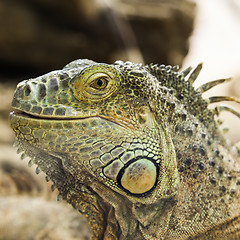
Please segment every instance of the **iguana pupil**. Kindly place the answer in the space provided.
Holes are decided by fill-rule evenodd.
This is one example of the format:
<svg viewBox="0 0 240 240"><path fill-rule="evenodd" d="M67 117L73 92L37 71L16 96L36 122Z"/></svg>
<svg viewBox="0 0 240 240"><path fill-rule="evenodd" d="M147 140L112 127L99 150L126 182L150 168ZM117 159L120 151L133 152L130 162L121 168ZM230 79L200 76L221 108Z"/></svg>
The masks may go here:
<svg viewBox="0 0 240 240"><path fill-rule="evenodd" d="M98 79L97 84L100 88L103 84L103 80L102 79Z"/></svg>
<svg viewBox="0 0 240 240"><path fill-rule="evenodd" d="M108 80L106 78L102 77L97 79L91 84L92 87L96 89L101 89L99 90L106 88L108 84Z"/></svg>

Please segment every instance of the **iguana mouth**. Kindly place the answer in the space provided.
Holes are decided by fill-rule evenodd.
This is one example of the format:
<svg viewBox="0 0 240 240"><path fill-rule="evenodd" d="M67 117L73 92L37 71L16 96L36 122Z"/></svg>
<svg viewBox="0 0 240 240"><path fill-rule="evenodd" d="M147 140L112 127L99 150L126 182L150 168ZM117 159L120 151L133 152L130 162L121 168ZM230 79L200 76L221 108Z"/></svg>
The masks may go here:
<svg viewBox="0 0 240 240"><path fill-rule="evenodd" d="M112 117L106 116L102 116L96 115L96 116L72 117L53 117L49 116L35 115L28 113L25 112L18 109L14 109L14 111L10 112L11 117L15 117L13 116L29 119L33 119L37 121L60 121L76 121L93 118L100 118L113 123L121 127L127 128L130 129L135 129L134 127L127 122L121 119L119 119Z"/></svg>
<svg viewBox="0 0 240 240"><path fill-rule="evenodd" d="M93 117L98 117L96 116L80 117L54 117L50 116L36 115L29 113L27 113L18 109L13 111L9 114L22 117L26 118L43 120L50 121L54 120L59 121L63 121L68 120L66 121L76 120L85 119Z"/></svg>

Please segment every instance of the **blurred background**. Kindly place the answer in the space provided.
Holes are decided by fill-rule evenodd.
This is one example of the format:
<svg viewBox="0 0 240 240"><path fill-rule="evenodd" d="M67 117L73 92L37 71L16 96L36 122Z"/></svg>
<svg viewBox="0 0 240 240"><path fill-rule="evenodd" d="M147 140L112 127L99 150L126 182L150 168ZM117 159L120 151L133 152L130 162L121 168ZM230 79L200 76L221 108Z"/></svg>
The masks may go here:
<svg viewBox="0 0 240 240"><path fill-rule="evenodd" d="M203 69L197 81L196 86L215 79L233 77L232 82L216 87L205 94L205 98L212 95L230 95L240 97L240 0L104 0L7 0L0 0L0 7L0 219L5 219L4 223L0 221L0 236L6 236L2 239L16 239L16 231L19 239L29 239L33 232L36 239L69 239L76 233L79 239L89 239L89 232L81 231L64 227L57 231L58 221L49 230L47 223L56 218L56 213L46 208L52 209L51 200L55 201L56 194L49 194L49 186L43 182L44 174L36 177L33 168L27 169L26 160L22 162L12 146L15 137L8 125L8 115L11 110L10 105L16 83L25 79L32 78L53 70L60 69L70 61L80 58L87 58L100 62L111 63L116 60L128 60L138 63L153 63L177 65L184 69L190 65L194 66L203 61ZM240 140L239 119L231 114L225 113L220 116L224 121L223 126L230 129L227 136L233 143ZM75 213L71 208L67 209L63 202L56 211L69 211L67 221L74 224L84 226L85 222L83 218L76 220ZM28 224L27 218L22 218L23 214L34 217L43 204L46 211L42 211L41 215L46 224L35 222L35 228ZM14 196L21 196L23 203L35 210L30 213L28 207L24 208L18 204L20 198ZM11 231L13 222L15 227L15 232ZM33 198L38 198L37 202L33 202ZM24 226L25 232L19 232ZM234 108L240 108L235 103ZM9 204L16 207L11 209ZM18 218L22 220L16 222Z"/></svg>

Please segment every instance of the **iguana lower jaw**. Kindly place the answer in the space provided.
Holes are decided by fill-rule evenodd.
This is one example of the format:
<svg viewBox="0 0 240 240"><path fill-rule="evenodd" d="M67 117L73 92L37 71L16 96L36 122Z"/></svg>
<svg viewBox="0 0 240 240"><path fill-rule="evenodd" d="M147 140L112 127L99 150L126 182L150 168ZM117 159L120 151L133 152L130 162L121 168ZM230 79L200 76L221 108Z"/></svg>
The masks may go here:
<svg viewBox="0 0 240 240"><path fill-rule="evenodd" d="M122 124L115 123L104 118L94 117L67 120L57 119L46 119L16 112L10 115L11 125L17 136L18 148L30 157L37 166L37 171L41 170L47 174L54 183L62 197L75 207L89 219L89 224L95 226L97 221L100 227L108 224L106 219L106 209L115 209L111 216L118 224L123 235L127 236L133 234L139 221L141 223L143 232L149 233L148 225L156 220L166 227L175 203L169 204L176 194L179 178L177 173L175 152L167 132L157 127L154 118L145 118L142 111L142 117L145 125L152 128L145 132L133 131L132 128L126 127ZM126 218L122 212L123 207L129 215L131 220L130 226L123 224L121 219ZM93 229L94 239L103 234L103 228ZM153 161L158 161L163 174L159 175L159 169ZM161 218L155 215L156 210L163 213ZM144 210L147 206L149 214L145 215ZM113 202L112 198L117 193L118 197ZM111 164L104 165L105 158ZM153 179L146 183L146 178ZM139 173L135 172L134 168L138 169ZM129 207L124 207L127 201ZM154 150L161 148L161 152ZM101 172L97 169L102 166ZM162 143L162 148L157 146ZM167 229L163 228L162 234ZM167 204L169 208L165 212ZM111 155L112 160L108 159ZM157 181L161 183L156 185ZM153 139L157 138L158 142ZM155 175L151 173L155 171Z"/></svg>
<svg viewBox="0 0 240 240"><path fill-rule="evenodd" d="M101 174L96 176L99 180L104 182L111 188L130 198L135 202L148 201L147 198L138 198L143 194L147 196L150 191L155 190L155 185L158 178L165 178L165 176L159 174L159 166L154 162L158 162L162 168L172 168L171 171L176 171L175 153L172 150L171 156L168 156L168 151L163 149L172 149L165 142L165 133L160 131L153 119L145 121L149 128L144 132L134 129L134 131L121 122L120 125L117 120L113 122L105 118L97 117L92 117L77 119L47 119L40 117L33 117L29 114L13 112L10 116L11 125L16 134L18 141L26 142L35 147L52 155L61 159L64 167L73 175L80 175L77 171L71 172L76 168L77 170L80 166L87 166L88 171L92 174L101 169ZM169 179L163 181L163 185L159 191L165 196L165 192L169 192L165 182L172 181ZM76 161L67 163L68 159L65 159L61 156L66 156L70 159L74 158ZM162 144L163 150L159 151L155 150L159 144ZM37 164L40 169L45 167L47 163ZM150 201L155 201L157 193L155 193ZM116 186L112 185L111 181L115 181ZM111 162L105 165L104 161ZM162 135L162 140L158 139ZM172 160L175 164L170 164ZM135 168L140 172L135 172ZM98 147L99 141L101 146ZM112 139L109 143L109 138ZM164 161L168 162L167 165ZM84 163L89 162L87 165ZM172 159L171 161L166 159Z"/></svg>

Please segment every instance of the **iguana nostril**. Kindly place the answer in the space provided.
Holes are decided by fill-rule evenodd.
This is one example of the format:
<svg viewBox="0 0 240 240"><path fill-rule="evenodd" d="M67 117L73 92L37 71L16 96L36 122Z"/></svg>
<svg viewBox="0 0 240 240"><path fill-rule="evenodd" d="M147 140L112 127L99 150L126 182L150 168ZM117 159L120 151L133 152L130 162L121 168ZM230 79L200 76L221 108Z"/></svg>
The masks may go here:
<svg viewBox="0 0 240 240"><path fill-rule="evenodd" d="M151 161L145 158L136 161L132 163L126 168L124 173L123 174L121 179L121 183L122 187L129 191L130 193L135 194L142 194L147 192L152 189L155 183L156 183L157 175L157 170L155 164Z"/></svg>
<svg viewBox="0 0 240 240"><path fill-rule="evenodd" d="M31 89L29 85L25 85L27 86L24 86L24 96L27 97L31 94Z"/></svg>

